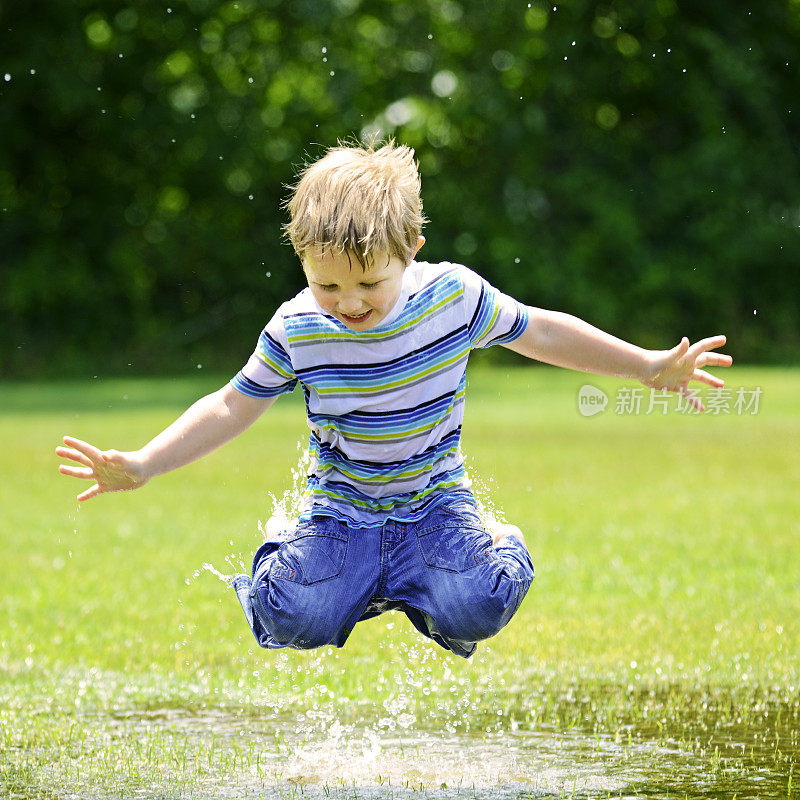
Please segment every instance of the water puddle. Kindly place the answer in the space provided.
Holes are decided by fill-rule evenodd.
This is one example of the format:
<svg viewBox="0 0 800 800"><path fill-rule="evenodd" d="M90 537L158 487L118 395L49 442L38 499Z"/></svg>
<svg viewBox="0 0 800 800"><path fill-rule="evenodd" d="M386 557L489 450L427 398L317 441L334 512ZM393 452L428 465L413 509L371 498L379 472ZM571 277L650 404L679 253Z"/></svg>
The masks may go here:
<svg viewBox="0 0 800 800"><path fill-rule="evenodd" d="M415 725L343 724L336 715L322 710L252 716L237 710L205 710L195 713L178 709L159 709L146 712L117 713L101 722L106 742L133 749L120 762L138 771L138 762L160 765L143 784L123 791L96 793L88 786L78 792L59 792L59 797L135 797L238 798L429 798L462 797L499 800L533 797L633 797L666 798L682 797L795 798L797 780L792 781L799 746L792 722L764 737L755 730L728 726L727 732L710 732L706 723L695 729L645 732L630 725L610 734L576 730L518 729L479 733L448 733L416 729Z"/></svg>
<svg viewBox="0 0 800 800"><path fill-rule="evenodd" d="M549 795L560 796L617 794L628 786L627 777L611 775L600 759L584 757L588 745L580 735L528 734L472 736L458 736L412 731L404 734L326 721L327 733L319 735L320 719L259 721L227 719L219 714L188 717L168 712L156 721L151 717L139 723L161 727L177 739L193 742L201 762L204 750L198 743L213 729L216 749L229 752L228 761L237 764L235 779L209 775L198 783L190 796L201 798L224 792L226 797L403 797L407 795L420 798L452 796L503 798ZM606 755L622 748L611 741L592 741L592 749L602 748Z"/></svg>
<svg viewBox="0 0 800 800"><path fill-rule="evenodd" d="M483 800L542 798L774 798L797 799L800 755L800 700L794 691L769 693L665 687L659 691L610 686L551 687L531 700L508 704L503 716L497 717L497 702L467 703L466 687L457 698L457 709L442 705L445 691L427 706L400 686L380 703L344 695L332 698L328 689L311 704L298 695L276 696L277 686L261 688L262 696L230 700L224 707L179 702L166 706L118 705L32 710L25 716L0 708L0 795L21 800L50 797L63 800L257 798L479 798ZM331 678L341 666L326 658L319 665ZM114 695L122 701L124 686L119 685Z"/></svg>

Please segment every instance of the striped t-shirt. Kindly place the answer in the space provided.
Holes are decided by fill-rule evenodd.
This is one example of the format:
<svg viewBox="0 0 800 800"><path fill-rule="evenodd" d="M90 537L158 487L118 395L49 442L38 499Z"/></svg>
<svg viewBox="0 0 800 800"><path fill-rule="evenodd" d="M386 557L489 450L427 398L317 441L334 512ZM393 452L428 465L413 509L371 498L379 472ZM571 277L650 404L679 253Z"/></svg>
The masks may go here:
<svg viewBox="0 0 800 800"><path fill-rule="evenodd" d="M310 430L311 469L308 479L309 498L302 515L324 514L355 526L373 526L389 518L406 522L421 519L446 491L468 487L460 446L466 387L466 367L470 350L515 340L524 332L528 319L526 307L491 286L474 272L459 264L413 262L404 272L401 295L388 315L374 328L356 333L319 307L308 288L281 306L264 329L252 357L231 382L236 389L251 397L268 398L293 390L298 381L303 390Z"/></svg>

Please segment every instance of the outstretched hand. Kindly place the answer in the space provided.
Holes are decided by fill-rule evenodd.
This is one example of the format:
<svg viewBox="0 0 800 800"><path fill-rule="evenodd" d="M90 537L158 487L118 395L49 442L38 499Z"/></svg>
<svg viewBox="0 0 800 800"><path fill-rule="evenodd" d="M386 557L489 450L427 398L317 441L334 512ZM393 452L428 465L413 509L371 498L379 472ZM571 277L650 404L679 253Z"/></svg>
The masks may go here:
<svg viewBox="0 0 800 800"><path fill-rule="evenodd" d="M700 340L692 345L685 336L678 345L670 350L657 353L651 364L651 376L641 381L648 387L676 392L685 397L691 406L702 412L705 408L700 398L689 386L689 381L698 381L719 389L725 382L702 369L708 366L721 366L726 367L732 365L732 357L725 354L708 352L726 344L726 338L724 334Z"/></svg>
<svg viewBox="0 0 800 800"><path fill-rule="evenodd" d="M114 450L102 451L87 442L66 436L62 438L65 446L58 446L55 451L58 456L76 462L79 466L64 463L58 467L61 474L82 479L95 481L94 485L77 496L78 501L85 501L102 493L132 490L142 486L149 480L141 464L134 458L132 453L125 453Z"/></svg>

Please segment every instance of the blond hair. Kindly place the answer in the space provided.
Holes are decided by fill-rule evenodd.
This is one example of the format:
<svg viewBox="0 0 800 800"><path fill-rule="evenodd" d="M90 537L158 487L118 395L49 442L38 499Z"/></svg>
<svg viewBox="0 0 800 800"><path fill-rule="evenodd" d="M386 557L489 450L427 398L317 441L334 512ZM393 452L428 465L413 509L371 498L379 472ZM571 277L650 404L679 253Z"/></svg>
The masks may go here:
<svg viewBox="0 0 800 800"><path fill-rule="evenodd" d="M376 150L374 142L365 145L340 143L330 148L322 158L305 167L285 204L290 213L290 222L284 226L284 231L301 261L306 250L316 247L354 254L363 268L371 265L375 252L387 252L408 263L413 256L425 220L420 195L421 184L413 149L390 140Z"/></svg>

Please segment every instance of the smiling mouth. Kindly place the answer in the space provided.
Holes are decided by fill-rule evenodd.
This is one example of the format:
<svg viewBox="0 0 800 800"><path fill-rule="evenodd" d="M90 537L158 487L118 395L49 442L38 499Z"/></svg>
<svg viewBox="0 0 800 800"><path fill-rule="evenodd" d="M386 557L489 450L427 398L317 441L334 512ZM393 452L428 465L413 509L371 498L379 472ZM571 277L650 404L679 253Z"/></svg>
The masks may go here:
<svg viewBox="0 0 800 800"><path fill-rule="evenodd" d="M372 309L371 309L360 315L348 315L340 312L342 318L347 321L356 323L365 321L372 313Z"/></svg>

